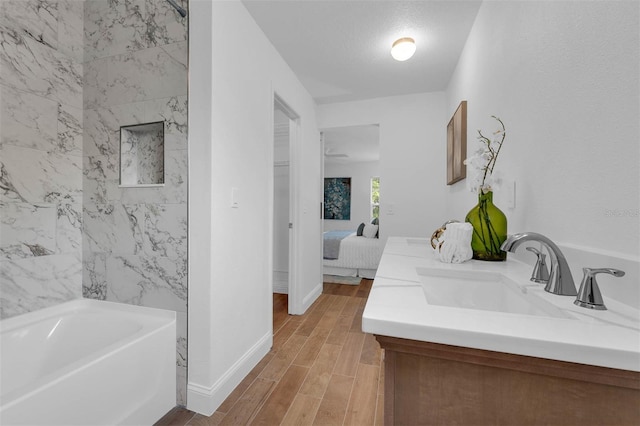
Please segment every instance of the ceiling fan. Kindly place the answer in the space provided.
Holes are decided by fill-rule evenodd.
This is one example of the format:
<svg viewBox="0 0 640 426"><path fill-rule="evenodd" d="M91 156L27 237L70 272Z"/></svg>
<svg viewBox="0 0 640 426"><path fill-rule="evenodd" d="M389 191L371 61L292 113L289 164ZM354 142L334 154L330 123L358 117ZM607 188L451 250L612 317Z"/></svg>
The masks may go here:
<svg viewBox="0 0 640 426"><path fill-rule="evenodd" d="M325 157L340 158L346 158L350 157L346 154L342 153L334 153L332 148L327 148L324 153Z"/></svg>

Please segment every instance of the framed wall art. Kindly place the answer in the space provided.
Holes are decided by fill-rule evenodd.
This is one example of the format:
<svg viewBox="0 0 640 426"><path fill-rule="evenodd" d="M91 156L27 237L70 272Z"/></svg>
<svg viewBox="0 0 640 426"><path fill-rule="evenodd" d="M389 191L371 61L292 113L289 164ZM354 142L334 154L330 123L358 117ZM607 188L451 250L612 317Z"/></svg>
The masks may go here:
<svg viewBox="0 0 640 426"><path fill-rule="evenodd" d="M350 220L351 192L351 177L341 177L339 178L324 178L324 219L337 220Z"/></svg>
<svg viewBox="0 0 640 426"><path fill-rule="evenodd" d="M451 185L465 178L466 178L466 166L464 162L467 150L467 102L462 100L452 117L447 126L447 185Z"/></svg>

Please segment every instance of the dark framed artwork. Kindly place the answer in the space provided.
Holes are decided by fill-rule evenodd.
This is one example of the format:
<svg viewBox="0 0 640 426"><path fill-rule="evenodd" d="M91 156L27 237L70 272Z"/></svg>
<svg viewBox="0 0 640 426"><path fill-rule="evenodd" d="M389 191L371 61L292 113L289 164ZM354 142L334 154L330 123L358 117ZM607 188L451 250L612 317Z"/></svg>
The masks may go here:
<svg viewBox="0 0 640 426"><path fill-rule="evenodd" d="M350 220L351 188L351 177L342 177L340 178L324 178L324 219L337 220Z"/></svg>
<svg viewBox="0 0 640 426"><path fill-rule="evenodd" d="M447 126L447 185L451 185L461 180L466 178L466 167L464 160L466 156L467 146L467 102L462 100L452 117Z"/></svg>

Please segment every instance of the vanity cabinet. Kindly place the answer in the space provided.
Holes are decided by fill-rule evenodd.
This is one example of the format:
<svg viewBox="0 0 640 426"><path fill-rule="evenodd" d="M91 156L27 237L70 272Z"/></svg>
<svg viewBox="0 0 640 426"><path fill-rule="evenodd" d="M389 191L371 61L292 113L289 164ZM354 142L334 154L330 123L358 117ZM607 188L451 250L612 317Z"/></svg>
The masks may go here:
<svg viewBox="0 0 640 426"><path fill-rule="evenodd" d="M385 351L384 369L384 425L630 425L640 425L640 372L617 369L469 348L377 335L376 339Z"/></svg>

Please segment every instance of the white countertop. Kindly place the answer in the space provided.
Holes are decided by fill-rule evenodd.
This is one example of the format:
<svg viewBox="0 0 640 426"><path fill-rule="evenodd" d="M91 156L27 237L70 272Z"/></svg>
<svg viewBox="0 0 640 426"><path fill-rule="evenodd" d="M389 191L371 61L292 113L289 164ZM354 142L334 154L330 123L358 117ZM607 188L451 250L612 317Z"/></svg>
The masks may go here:
<svg viewBox="0 0 640 426"><path fill-rule="evenodd" d="M428 239L392 237L387 242L363 315L362 326L364 332L380 335L537 357L635 371L640 371L640 311L604 296L607 311L595 311L574 305L575 296L559 296L544 292L543 285L530 282L531 266L509 258L506 262L485 262L472 260L461 264L447 264L436 261ZM568 318L558 318L429 305L417 268L428 268L445 270L498 272L560 309ZM574 277L578 289L581 277Z"/></svg>

